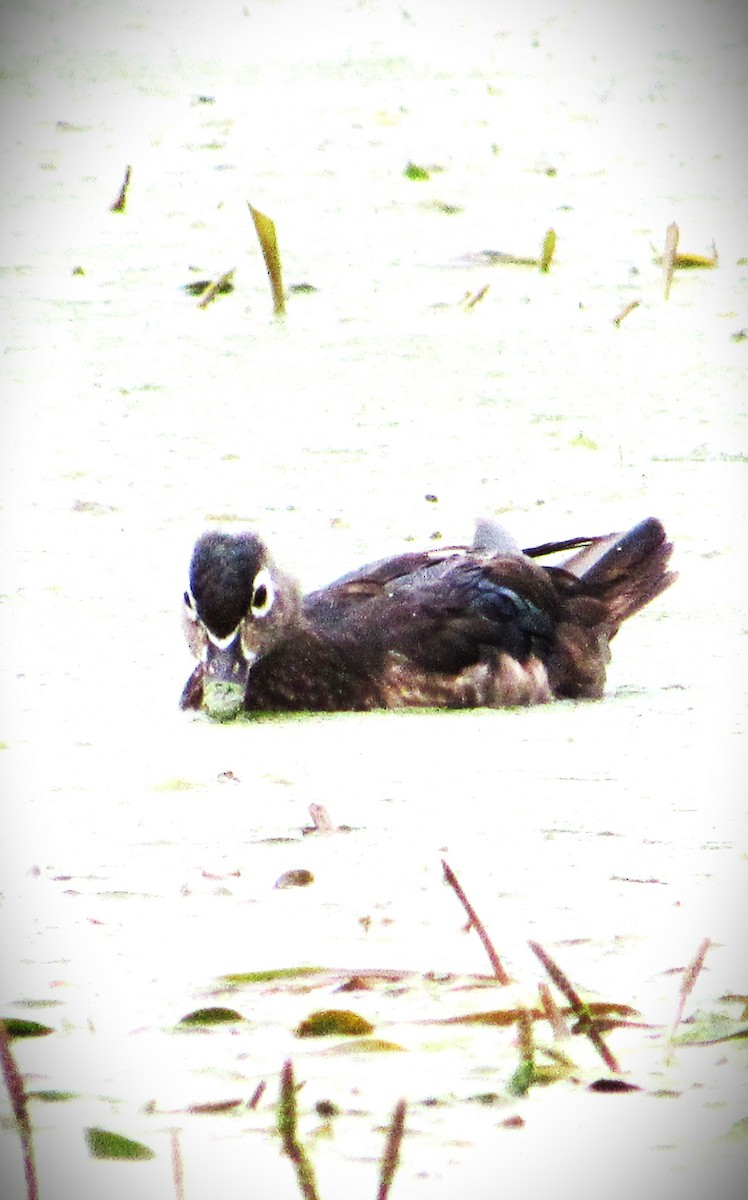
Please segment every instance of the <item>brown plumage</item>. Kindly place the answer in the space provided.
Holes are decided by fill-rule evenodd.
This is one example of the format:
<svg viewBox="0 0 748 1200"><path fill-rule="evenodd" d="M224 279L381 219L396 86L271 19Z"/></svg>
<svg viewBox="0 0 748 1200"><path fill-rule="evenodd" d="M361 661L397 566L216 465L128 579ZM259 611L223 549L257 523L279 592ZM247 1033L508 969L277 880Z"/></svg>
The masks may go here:
<svg viewBox="0 0 748 1200"><path fill-rule="evenodd" d="M603 694L610 642L622 623L668 587L676 577L667 569L672 550L660 521L650 517L626 533L549 543L522 551L499 526L480 520L473 545L405 554L368 564L304 598L293 580L278 570L256 534L205 533L196 543L190 568L190 589L185 595L185 633L198 664L182 692L182 708L202 708L223 720L242 710L358 710L412 706L445 707L502 707L540 703L559 698L599 698ZM537 560L566 549L575 551L560 566L540 565Z"/></svg>

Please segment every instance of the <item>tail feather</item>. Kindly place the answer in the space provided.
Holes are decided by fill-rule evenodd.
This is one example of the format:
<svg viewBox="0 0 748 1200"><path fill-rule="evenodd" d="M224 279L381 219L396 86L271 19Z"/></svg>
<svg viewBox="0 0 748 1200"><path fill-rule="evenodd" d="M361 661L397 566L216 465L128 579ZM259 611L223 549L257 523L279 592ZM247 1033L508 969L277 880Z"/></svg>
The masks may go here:
<svg viewBox="0 0 748 1200"><path fill-rule="evenodd" d="M566 563L564 567L580 577L587 593L596 596L606 605L609 638L613 636L622 623L667 589L678 578L668 567L673 548L660 521L649 517L624 534L601 539L595 549L598 553L592 562ZM577 559L589 556L589 551L584 551Z"/></svg>
<svg viewBox="0 0 748 1200"><path fill-rule="evenodd" d="M519 545L509 532L500 524L488 518L478 517L475 521L475 529L474 538L470 549L480 553L505 554L522 554Z"/></svg>

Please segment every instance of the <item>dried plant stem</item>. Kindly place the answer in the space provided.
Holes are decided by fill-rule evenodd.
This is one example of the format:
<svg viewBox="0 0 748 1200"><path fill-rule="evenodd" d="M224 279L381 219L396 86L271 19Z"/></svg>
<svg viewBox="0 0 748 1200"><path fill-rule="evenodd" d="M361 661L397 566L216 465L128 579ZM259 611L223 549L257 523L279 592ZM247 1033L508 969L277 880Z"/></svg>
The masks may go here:
<svg viewBox="0 0 748 1200"><path fill-rule="evenodd" d="M121 213L125 211L128 187L131 179L132 169L130 165L127 165L123 182L119 194L117 198L110 207L110 211L114 213Z"/></svg>
<svg viewBox="0 0 748 1200"><path fill-rule="evenodd" d="M9 1095L21 1142L26 1186L27 1200L38 1200L38 1187L34 1159L32 1135L23 1080L10 1048L10 1044L4 1020L0 1020L0 1066Z"/></svg>
<svg viewBox="0 0 748 1200"><path fill-rule="evenodd" d="M623 307L613 319L613 323L616 327L620 327L621 323L628 315L639 307L642 302L638 300L634 300Z"/></svg>
<svg viewBox="0 0 748 1200"><path fill-rule="evenodd" d="M668 300L673 278L679 238L679 226L675 223L671 223L667 229L665 246L662 259L663 275L663 286L664 298Z"/></svg>
<svg viewBox="0 0 748 1200"><path fill-rule="evenodd" d="M176 1200L184 1200L185 1195L184 1188L184 1169L178 1130L173 1128L170 1132L171 1157L172 1175Z"/></svg>
<svg viewBox="0 0 748 1200"><path fill-rule="evenodd" d="M315 1177L312 1165L298 1137L297 1122L296 1091L292 1063L287 1059L282 1068L277 1123L282 1142L284 1152L291 1160L294 1166L300 1191L304 1200L319 1200Z"/></svg>
<svg viewBox="0 0 748 1200"><path fill-rule="evenodd" d="M394 1110L385 1145L380 1168L380 1179L377 1200L387 1200L392 1182L398 1167L400 1151L404 1133L407 1105L405 1100L401 1099L397 1104Z"/></svg>
<svg viewBox="0 0 748 1200"><path fill-rule="evenodd" d="M281 315L285 314L285 303L280 256L274 223L271 218L262 213L247 202L255 227L262 251L271 286L275 315Z"/></svg>
<svg viewBox="0 0 748 1200"><path fill-rule="evenodd" d="M542 982L538 985L540 1000L543 1012L551 1027L555 1040L565 1040L571 1036L567 1023L550 990L546 984Z"/></svg>
<svg viewBox="0 0 748 1200"><path fill-rule="evenodd" d="M463 307L466 312L476 306L485 296L490 288L490 284L486 284L474 293L467 293L467 294L463 302Z"/></svg>
<svg viewBox="0 0 748 1200"><path fill-rule="evenodd" d="M700 944L694 957L684 973L679 993L679 999L669 1037L673 1037L682 1018L686 1002L703 967L706 955L712 944L709 938L705 938Z"/></svg>
<svg viewBox="0 0 748 1200"><path fill-rule="evenodd" d="M497 981L503 985L509 985L510 979L494 948L490 938L478 916L466 896L457 878L446 860L441 860L445 879L456 893L468 916L470 923L479 936L488 956Z"/></svg>
<svg viewBox="0 0 748 1200"><path fill-rule="evenodd" d="M545 235L541 250L541 255L539 261L539 268L541 272L548 273L556 248L557 236L554 229L550 227Z"/></svg>
<svg viewBox="0 0 748 1200"><path fill-rule="evenodd" d="M309 811L316 831L322 833L331 833L335 832L336 828L325 807L316 803L312 803L309 807Z"/></svg>
<svg viewBox="0 0 748 1200"><path fill-rule="evenodd" d="M219 292L231 283L236 268L231 268L209 283L205 289L201 292L197 307L204 310L214 299Z"/></svg>
<svg viewBox="0 0 748 1200"><path fill-rule="evenodd" d="M621 1073L621 1069L615 1057L606 1045L598 1028L595 1019L568 978L542 947L534 941L529 941L530 947L542 963L552 980L569 1001L578 1023L578 1032L584 1033L588 1037L610 1070L615 1073Z"/></svg>
<svg viewBox="0 0 748 1200"><path fill-rule="evenodd" d="M509 1093L516 1096L521 1096L526 1094L531 1086L537 1081L535 1062L535 1051L532 1016L526 1007L520 1006L517 1010L518 1042L520 1053L520 1061L508 1084Z"/></svg>
<svg viewBox="0 0 748 1200"><path fill-rule="evenodd" d="M534 1067L535 1055L533 1021L530 1011L523 1005L518 1007L517 1013L518 1021L518 1038L521 1060L530 1067Z"/></svg>

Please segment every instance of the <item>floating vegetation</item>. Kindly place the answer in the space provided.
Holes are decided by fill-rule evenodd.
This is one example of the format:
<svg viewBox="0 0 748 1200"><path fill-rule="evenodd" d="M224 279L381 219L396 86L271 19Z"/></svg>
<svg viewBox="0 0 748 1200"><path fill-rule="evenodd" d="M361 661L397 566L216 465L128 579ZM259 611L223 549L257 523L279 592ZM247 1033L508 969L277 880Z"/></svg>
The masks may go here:
<svg viewBox="0 0 748 1200"><path fill-rule="evenodd" d="M339 1043L327 1049L325 1053L334 1055L369 1054L374 1054L394 1052L403 1052L404 1047L397 1043L385 1039L375 1038L358 1038Z"/></svg>
<svg viewBox="0 0 748 1200"><path fill-rule="evenodd" d="M9 1040L27 1038L43 1037L53 1033L54 1029L43 1024L30 1020L10 1017L0 1018L0 1024L4 1024L6 1034Z"/></svg>
<svg viewBox="0 0 748 1200"><path fill-rule="evenodd" d="M276 881L274 885L275 889L282 889L294 887L302 887L307 886L314 882L314 876L312 872L306 869L293 869L283 873Z"/></svg>
<svg viewBox="0 0 748 1200"><path fill-rule="evenodd" d="M228 1100L188 1105L187 1111L192 1114L199 1115L221 1115L227 1112L233 1111L242 1107L244 1103L242 1099L232 1099Z"/></svg>
<svg viewBox="0 0 748 1200"><path fill-rule="evenodd" d="M712 255L705 255L688 252L680 252L676 254L674 262L675 269L687 270L698 269L715 269L719 264L719 260L715 244L713 243Z"/></svg>
<svg viewBox="0 0 748 1200"><path fill-rule="evenodd" d="M281 263L274 222L247 202L255 227L262 251L271 286L274 310L275 315L283 315L285 311L285 300L282 279Z"/></svg>
<svg viewBox="0 0 748 1200"><path fill-rule="evenodd" d="M490 249L466 254L456 261L462 265L483 265L487 266L504 265L523 266L537 268L544 273L548 273L555 254L557 242L557 236L553 228L549 228L544 235L539 256L516 255L512 253Z"/></svg>
<svg viewBox="0 0 748 1200"><path fill-rule="evenodd" d="M198 789L203 785L196 782L177 777L163 781L154 785L153 790L157 792L188 791Z"/></svg>
<svg viewBox="0 0 748 1200"><path fill-rule="evenodd" d="M408 179L414 181L428 181L431 177L431 171L425 167L421 166L409 161L403 171L403 176Z"/></svg>
<svg viewBox="0 0 748 1200"><path fill-rule="evenodd" d="M91 1157L98 1159L138 1160L142 1161L151 1159L155 1157L154 1151L144 1144L114 1132L94 1127L86 1129L85 1134L87 1144Z"/></svg>
<svg viewBox="0 0 748 1200"><path fill-rule="evenodd" d="M489 1058L480 1062L486 1090L461 1100L486 1106L514 1104L535 1088L566 1082L572 1088L602 1095L646 1091L651 1096L678 1096L659 1066L654 1072L655 1085L647 1089L627 1079L604 1037L611 1031L655 1030L665 1064L676 1053L692 1054L690 1047L709 1046L748 1039L748 993L732 993L718 997L719 1008L697 1012L684 1019L685 1009L713 943L703 939L689 964L672 969L681 976L674 1016L669 1029L628 1019L640 1015L631 1005L605 1000L584 1000L558 963L536 941L528 943L550 979L538 985L536 1004L505 990L510 979L481 920L452 869L443 861L444 877L468 915L468 929L478 933L494 974L459 975L399 970L298 966L221 976L224 987L257 987L252 1003L284 992L284 999L312 989L367 990L369 1005L383 1000L388 1021L404 996L404 1017L416 1035L419 1025L440 1026L449 1031L436 1042L430 1032L418 1048L421 1054L446 1049L449 1054L462 1053L471 1027L506 1028L503 1050L493 1050L502 1035L496 1031L474 1041ZM373 1035L375 1025L353 1011L322 1007L308 1015L294 1030L296 1037L338 1039L307 1051L306 1068L322 1057L342 1059L334 1078L359 1093L367 1056L411 1051L411 1046ZM27 1093L11 1052L8 1031L10 1022L0 1021L2 1069L23 1151L29 1200L37 1200L28 1099L51 1102L82 1098L72 1092L41 1090ZM292 1160L302 1200L319 1200L313 1163L299 1137L297 1101L301 1086L296 1084L290 1059L283 1064L275 1119L284 1154ZM245 1079L238 1088L233 1075L231 1089L223 1098L181 1106L177 1111L194 1116L228 1117L258 1110L267 1082ZM95 1126L84 1131L91 1158L145 1160L155 1157L149 1145ZM378 1199L387 1200L398 1167L405 1130L406 1104L398 1100L386 1131L386 1141L380 1163ZM413 1019L412 1000L438 994L441 1013L452 996L463 1007L465 992L479 990L504 1004L477 1012L457 1012L447 1017ZM178 1024L183 1029L237 1024L245 1019L234 1009L217 1005L188 1012ZM571 1036L588 1038L610 1073L602 1077L574 1061L568 1051ZM329 1135L331 1118L347 1112L337 1097L321 1100L311 1095L305 1114L328 1122L315 1136ZM178 1130L170 1130L175 1200L185 1200L185 1184ZM455 1095L427 1096L420 1103L445 1107L455 1102ZM515 1112L497 1125L522 1129L523 1117ZM746 1122L738 1122L725 1137L744 1138ZM35 1036L29 1029L38 1023L19 1021L20 1036ZM553 995L555 989L564 998L563 1007ZM329 1063L325 1081L332 1079ZM506 1051L512 1058L507 1070Z"/></svg>
<svg viewBox="0 0 748 1200"><path fill-rule="evenodd" d="M570 440L570 445L578 448L590 450L598 450L599 446L595 441L580 431L574 438Z"/></svg>
<svg viewBox="0 0 748 1200"><path fill-rule="evenodd" d="M628 1082L619 1078L601 1078L588 1085L588 1090L597 1093L620 1093L637 1092L642 1090L639 1086Z"/></svg>
<svg viewBox="0 0 748 1200"><path fill-rule="evenodd" d="M312 1013L300 1023L296 1031L296 1037L358 1036L373 1032L374 1027L371 1023L351 1010L336 1010L330 1009Z"/></svg>
<svg viewBox="0 0 748 1200"><path fill-rule="evenodd" d="M418 206L428 211L441 213L447 215L456 215L462 213L465 209L461 206L457 205L437 199L432 199L424 202Z"/></svg>
<svg viewBox="0 0 748 1200"><path fill-rule="evenodd" d="M706 1046L739 1039L744 1040L748 1038L748 1021L736 1018L727 1013L716 1011L703 1011L699 1010L671 1036L671 1042L681 1046Z"/></svg>
<svg viewBox="0 0 748 1200"><path fill-rule="evenodd" d="M462 1014L455 1016L443 1018L429 1018L427 1023L443 1025L476 1025L505 1027L517 1024L523 1019L523 1013L529 1020L538 1020L543 1019L544 1013L537 1009L528 1009L523 1006L517 1006L509 1008Z"/></svg>
<svg viewBox="0 0 748 1200"><path fill-rule="evenodd" d="M221 976L221 981L234 985L275 982L300 979L325 973L325 967L300 966L298 967L288 967L250 972L231 973Z"/></svg>
<svg viewBox="0 0 748 1200"><path fill-rule="evenodd" d="M116 507L109 504L96 501L77 499L71 506L71 511L78 513L84 513L97 516L106 515L110 515L118 511Z"/></svg>
<svg viewBox="0 0 748 1200"><path fill-rule="evenodd" d="M206 1007L187 1014L181 1018L179 1024L183 1026L194 1027L202 1027L232 1023L244 1020L241 1014L235 1010L221 1007Z"/></svg>

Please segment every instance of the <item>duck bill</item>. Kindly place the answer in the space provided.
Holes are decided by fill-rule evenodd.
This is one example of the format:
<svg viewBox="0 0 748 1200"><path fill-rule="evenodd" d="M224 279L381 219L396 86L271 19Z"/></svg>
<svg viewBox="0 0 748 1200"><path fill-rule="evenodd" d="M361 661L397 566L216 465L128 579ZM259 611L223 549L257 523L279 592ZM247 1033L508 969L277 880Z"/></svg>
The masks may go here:
<svg viewBox="0 0 748 1200"><path fill-rule="evenodd" d="M223 721L233 719L243 708L249 674L252 663L243 655L238 634L227 646L216 645L212 640L208 640L207 657L204 665L203 680L203 696L202 707L212 718Z"/></svg>

